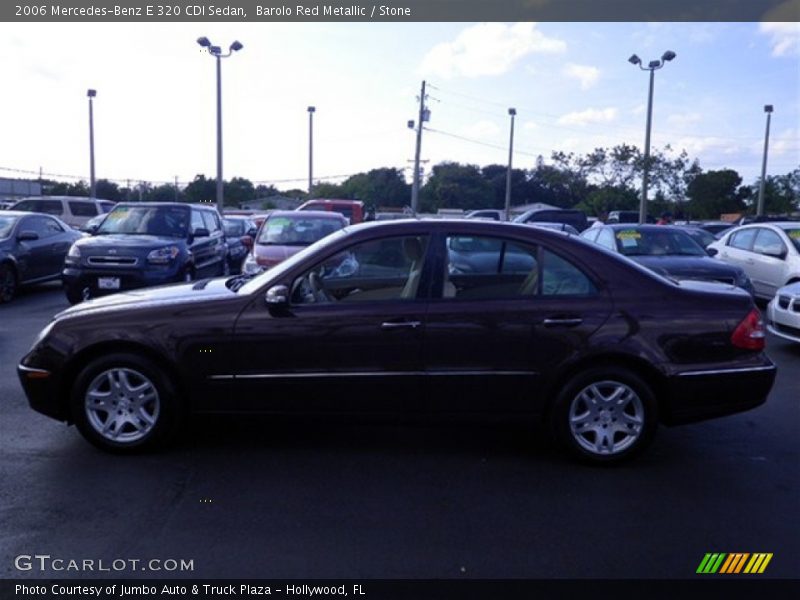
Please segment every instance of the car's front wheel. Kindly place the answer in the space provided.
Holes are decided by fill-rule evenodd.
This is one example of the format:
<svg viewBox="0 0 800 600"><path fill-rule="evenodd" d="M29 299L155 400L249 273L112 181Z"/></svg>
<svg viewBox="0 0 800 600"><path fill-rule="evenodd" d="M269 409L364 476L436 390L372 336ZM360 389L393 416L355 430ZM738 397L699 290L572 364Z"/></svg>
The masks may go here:
<svg viewBox="0 0 800 600"><path fill-rule="evenodd" d="M113 354L93 360L79 374L72 389L71 406L74 422L84 437L94 445L104 450L121 453L130 453L152 448L163 443L178 424L178 398L170 379L162 370L149 360L133 354Z"/></svg>
<svg viewBox="0 0 800 600"><path fill-rule="evenodd" d="M647 383L629 370L616 367L600 367L584 371L571 379L558 396L552 414L552 426L557 439L576 457L591 463L615 463L628 459L642 451L652 440L657 424L657 407L654 394Z"/></svg>

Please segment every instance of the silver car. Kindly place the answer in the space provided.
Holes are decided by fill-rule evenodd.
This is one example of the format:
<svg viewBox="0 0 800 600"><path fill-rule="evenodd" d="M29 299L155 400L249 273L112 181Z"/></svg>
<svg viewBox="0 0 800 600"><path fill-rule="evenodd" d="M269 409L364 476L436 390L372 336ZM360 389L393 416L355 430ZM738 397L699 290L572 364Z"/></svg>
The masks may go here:
<svg viewBox="0 0 800 600"><path fill-rule="evenodd" d="M756 223L738 227L725 234L717 241L710 244L707 249L711 250L714 257L727 263L741 267L752 281L755 296L768 300L774 297L778 289L791 283L800 282L800 222L772 222L770 223Z"/></svg>

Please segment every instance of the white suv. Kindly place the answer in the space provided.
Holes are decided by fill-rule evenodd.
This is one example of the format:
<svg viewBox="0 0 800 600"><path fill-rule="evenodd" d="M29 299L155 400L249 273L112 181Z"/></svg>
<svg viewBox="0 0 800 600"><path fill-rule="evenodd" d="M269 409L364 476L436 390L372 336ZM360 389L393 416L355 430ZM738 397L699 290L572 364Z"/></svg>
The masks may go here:
<svg viewBox="0 0 800 600"><path fill-rule="evenodd" d="M98 215L107 213L114 207L115 203L107 200L101 200L94 198L66 196L41 196L26 198L17 202L8 209L13 210L44 213L56 216L75 229L79 228L92 218Z"/></svg>

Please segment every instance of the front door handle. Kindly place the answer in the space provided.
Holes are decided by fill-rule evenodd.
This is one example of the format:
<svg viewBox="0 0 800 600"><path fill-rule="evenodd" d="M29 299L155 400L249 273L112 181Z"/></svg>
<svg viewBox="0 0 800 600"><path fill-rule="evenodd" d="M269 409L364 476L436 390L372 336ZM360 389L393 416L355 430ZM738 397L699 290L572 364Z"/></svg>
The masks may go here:
<svg viewBox="0 0 800 600"><path fill-rule="evenodd" d="M421 321L391 321L387 322L383 322L381 325L381 330L391 330L407 328L408 329L416 329L421 325Z"/></svg>
<svg viewBox="0 0 800 600"><path fill-rule="evenodd" d="M583 320L582 318L547 318L543 320L543 325L546 327L553 327L557 326L568 327L573 327L582 324Z"/></svg>

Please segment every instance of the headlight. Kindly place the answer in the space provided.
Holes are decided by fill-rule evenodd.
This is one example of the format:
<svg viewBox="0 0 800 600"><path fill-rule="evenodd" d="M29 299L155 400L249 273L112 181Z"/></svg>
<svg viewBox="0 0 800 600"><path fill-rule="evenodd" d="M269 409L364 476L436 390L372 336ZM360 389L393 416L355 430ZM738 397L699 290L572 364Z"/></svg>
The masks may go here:
<svg viewBox="0 0 800 600"><path fill-rule="evenodd" d="M81 254L80 249L77 244L73 244L70 248L67 255L70 258L80 258Z"/></svg>
<svg viewBox="0 0 800 600"><path fill-rule="evenodd" d="M247 255L244 261L242 269L245 274L255 274L260 273L263 269L257 262L254 255L251 253Z"/></svg>
<svg viewBox="0 0 800 600"><path fill-rule="evenodd" d="M174 259L180 254L180 249L176 246L167 246L150 252L147 257L148 262L152 264L167 264Z"/></svg>

